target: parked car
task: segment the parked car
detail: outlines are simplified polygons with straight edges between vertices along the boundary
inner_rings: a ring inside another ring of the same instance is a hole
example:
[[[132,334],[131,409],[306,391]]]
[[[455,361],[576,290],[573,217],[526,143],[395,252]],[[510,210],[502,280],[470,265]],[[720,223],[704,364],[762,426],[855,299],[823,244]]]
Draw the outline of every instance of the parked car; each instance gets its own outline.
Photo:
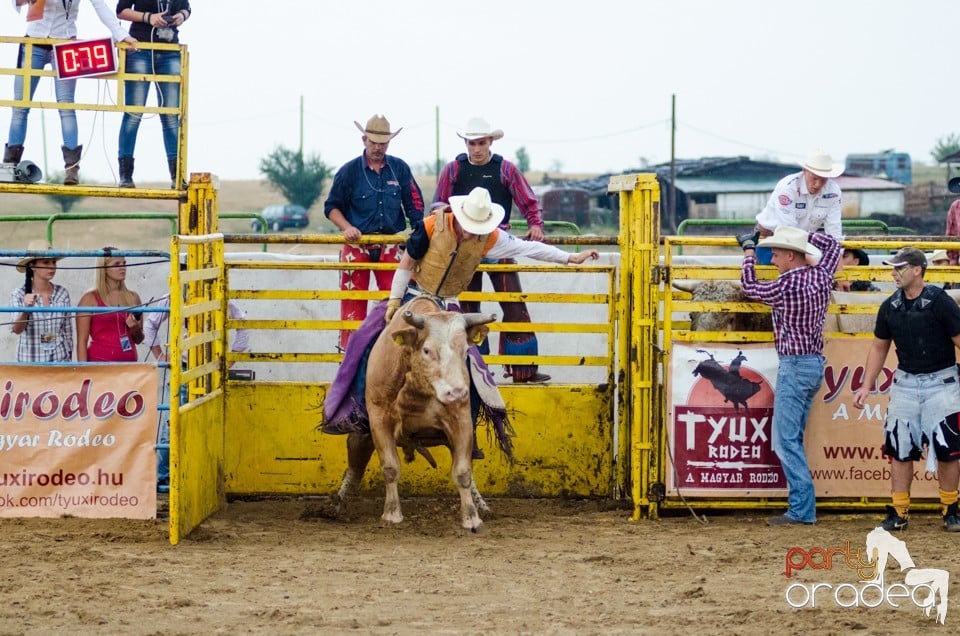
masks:
[[[275,232],[279,232],[289,227],[298,228],[306,228],[309,224],[309,214],[304,207],[296,204],[276,204],[265,207],[261,213],[269,229]],[[254,231],[258,232],[262,230],[260,219],[252,219],[251,226]]]

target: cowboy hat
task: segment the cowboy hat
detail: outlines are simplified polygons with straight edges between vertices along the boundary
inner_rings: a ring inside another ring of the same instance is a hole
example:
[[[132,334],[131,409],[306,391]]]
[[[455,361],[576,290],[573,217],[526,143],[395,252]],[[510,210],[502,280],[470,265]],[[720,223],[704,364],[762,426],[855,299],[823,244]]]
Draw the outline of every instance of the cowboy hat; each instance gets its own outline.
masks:
[[[361,126],[360,122],[354,121],[357,128],[370,140],[375,143],[387,143],[401,131],[402,127],[392,133],[390,130],[390,125],[387,119],[383,115],[373,114],[367,122],[366,127]]]
[[[55,261],[61,260],[63,256],[53,256],[33,255],[31,256],[26,256],[19,261],[16,267],[17,271],[23,273],[26,271],[26,266],[33,261],[45,258],[51,258]],[[28,245],[27,251],[32,252],[37,252],[52,251],[53,249],[49,242],[43,239],[32,240]]]
[[[804,169],[808,170],[818,176],[825,178],[831,178],[839,176],[843,173],[845,167],[841,164],[834,164],[831,157],[824,150],[816,149],[809,153],[807,157],[801,165]]]
[[[855,248],[848,248],[844,250],[844,256],[848,253],[852,255],[856,261],[859,266],[870,266],[870,258],[868,254],[863,249]]]
[[[928,263],[934,264],[939,261],[948,261],[949,259],[946,250],[940,249],[932,252],[932,253],[927,259]]]
[[[455,217],[466,232],[477,235],[490,234],[498,227],[505,215],[504,207],[492,202],[489,192],[484,187],[476,187],[466,196],[450,196],[450,205]]]
[[[501,139],[504,135],[503,131],[499,129],[491,129],[490,125],[483,119],[478,117],[474,117],[469,120],[463,129],[457,131],[457,135],[463,139],[468,140],[474,140],[488,138],[495,140]]]
[[[804,230],[788,226],[781,225],[777,227],[771,236],[760,240],[757,244],[758,247],[765,247],[786,249],[810,255],[818,259],[822,256],[820,249],[808,242],[808,233]]]

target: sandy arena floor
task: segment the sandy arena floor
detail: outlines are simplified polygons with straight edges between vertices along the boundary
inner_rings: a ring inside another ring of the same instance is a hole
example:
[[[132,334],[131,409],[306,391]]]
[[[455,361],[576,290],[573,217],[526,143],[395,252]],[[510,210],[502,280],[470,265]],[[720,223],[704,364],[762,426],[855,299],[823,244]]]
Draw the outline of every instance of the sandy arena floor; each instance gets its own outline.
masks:
[[[279,633],[609,634],[614,633],[700,634],[831,633],[895,634],[952,628],[960,619],[958,536],[942,532],[939,515],[915,515],[903,538],[918,566],[951,570],[951,608],[943,628],[914,607],[842,608],[825,592],[815,608],[793,609],[784,598],[790,583],[857,583],[857,575],[836,556],[832,569],[804,569],[785,578],[785,556],[792,547],[860,549],[879,515],[824,514],[816,527],[770,528],[762,515],[739,513],[709,515],[706,525],[684,513],[657,521],[629,522],[629,511],[596,501],[490,500],[492,509],[480,534],[465,534],[458,528],[456,498],[403,498],[405,521],[397,527],[380,526],[382,499],[372,496],[357,501],[342,521],[322,520],[313,515],[321,501],[305,499],[234,501],[174,548],[167,543],[165,521],[0,519],[4,568],[0,577],[0,633],[194,634]],[[887,584],[904,580],[893,565],[886,570]]]

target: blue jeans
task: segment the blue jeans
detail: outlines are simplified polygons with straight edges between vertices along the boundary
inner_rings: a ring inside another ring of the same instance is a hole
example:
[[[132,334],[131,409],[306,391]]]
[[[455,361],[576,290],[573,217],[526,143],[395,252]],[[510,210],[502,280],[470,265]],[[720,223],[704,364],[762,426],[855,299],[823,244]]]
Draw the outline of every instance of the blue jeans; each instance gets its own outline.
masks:
[[[14,107],[12,112],[8,138],[8,145],[22,145],[26,138],[28,116],[30,109]],[[76,112],[72,110],[59,110],[64,147],[74,150],[78,145],[78,130]],[[63,80],[54,79],[56,99],[58,103],[73,103],[77,79]],[[53,50],[34,45],[32,48],[31,69],[42,69],[48,64],[53,65]],[[17,75],[14,81],[14,100],[23,100],[23,76]],[[30,82],[29,97],[33,99],[40,77],[32,76]],[[24,68],[25,44],[21,44],[18,55],[17,68]]]
[[[780,460],[787,480],[789,492],[787,516],[800,522],[813,523],[816,519],[814,487],[805,452],[803,438],[808,416],[814,399],[822,384],[824,372],[824,362],[821,355],[811,355],[780,356],[774,405],[772,435],[772,448]]]
[[[179,51],[138,50],[133,52],[128,52],[126,58],[126,73],[169,75],[181,75],[181,59]],[[120,127],[118,157],[133,157],[142,113],[124,113]],[[179,117],[174,114],[161,114],[160,118],[166,155],[168,159],[177,159],[179,125]],[[150,83],[146,81],[125,81],[125,105],[142,106],[146,105]],[[169,82],[156,82],[158,106],[178,108],[180,103],[180,84]]]

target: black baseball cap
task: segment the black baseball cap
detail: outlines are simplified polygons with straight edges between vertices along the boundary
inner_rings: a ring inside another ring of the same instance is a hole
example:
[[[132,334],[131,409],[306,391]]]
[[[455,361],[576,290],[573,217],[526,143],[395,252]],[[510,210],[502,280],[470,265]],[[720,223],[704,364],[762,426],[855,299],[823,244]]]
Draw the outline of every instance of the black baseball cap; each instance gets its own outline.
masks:
[[[887,260],[883,261],[883,264],[894,267],[899,267],[904,265],[917,266],[927,268],[927,260],[923,251],[913,247],[903,247],[894,256]]]

